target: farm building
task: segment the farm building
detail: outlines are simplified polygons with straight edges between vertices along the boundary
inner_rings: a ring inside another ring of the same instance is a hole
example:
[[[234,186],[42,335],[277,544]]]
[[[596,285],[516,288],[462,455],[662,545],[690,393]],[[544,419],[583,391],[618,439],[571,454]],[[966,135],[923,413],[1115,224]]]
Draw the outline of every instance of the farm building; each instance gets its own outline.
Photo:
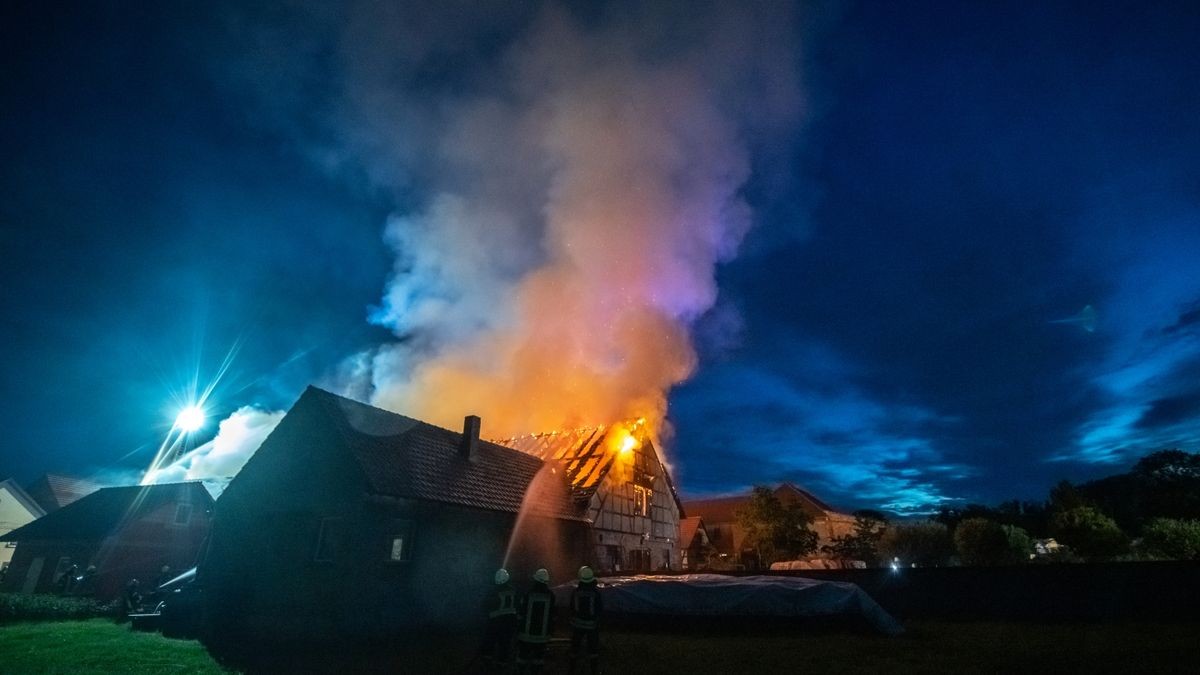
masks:
[[[730,566],[741,566],[747,569],[759,569],[760,565],[753,549],[742,546],[744,534],[737,520],[737,511],[749,503],[751,497],[747,495],[688,501],[685,505],[688,515],[701,517],[706,525],[707,534],[719,560]],[[809,528],[818,534],[818,547],[828,546],[835,537],[853,534],[854,517],[835,509],[809,492],[789,483],[783,483],[774,490],[776,497],[785,504],[798,503],[811,520]]]
[[[682,570],[680,528],[682,508],[670,476],[641,423],[635,422],[561,432],[543,433],[496,441],[559,466],[570,481],[572,495],[590,523],[595,564],[600,573]]]
[[[175,483],[158,485],[116,487],[100,489],[1,537],[0,541],[18,541],[11,564],[3,584],[3,590],[30,593],[54,592],[63,574],[75,566],[79,572],[93,564],[97,569],[90,590],[100,599],[106,600],[118,596],[129,579],[153,580],[164,564],[178,570],[194,566],[208,531],[213,499],[200,483]]]
[[[463,432],[447,430],[309,387],[223,492],[216,507],[211,545],[197,577],[212,600],[208,614],[223,630],[272,638],[395,635],[405,626],[435,627],[466,624],[478,620],[479,606],[497,568],[504,564],[522,581],[538,566],[550,567],[554,579],[566,579],[580,565],[591,561],[588,522],[575,506],[562,472],[530,455],[480,439],[480,418],[466,417]]]

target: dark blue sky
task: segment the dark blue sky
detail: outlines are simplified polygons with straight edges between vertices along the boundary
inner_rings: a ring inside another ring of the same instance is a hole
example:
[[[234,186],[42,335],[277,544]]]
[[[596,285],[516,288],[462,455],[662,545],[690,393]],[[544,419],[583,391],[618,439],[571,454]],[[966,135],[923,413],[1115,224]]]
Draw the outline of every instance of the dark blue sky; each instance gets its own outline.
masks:
[[[756,213],[738,258],[718,268],[720,301],[697,325],[701,369],[670,396],[677,481],[687,495],[721,493],[759,482],[798,480],[836,503],[916,510],[949,499],[1041,498],[1053,482],[1112,473],[1147,451],[1174,446],[1200,451],[1200,52],[1200,12],[1194,5],[1084,4],[1021,8],[1009,3],[848,3],[799,13],[794,57],[803,75],[807,116],[771,148],[758,147],[745,193]],[[355,162],[322,154],[319,112],[339,102],[323,34],[281,12],[248,14],[228,8],[159,9],[133,4],[123,8],[6,8],[0,26],[5,57],[0,132],[2,287],[0,473],[27,479],[42,471],[87,472],[142,468],[161,438],[190,377],[209,378],[233,345],[241,346],[213,401],[217,416],[246,405],[285,408],[309,382],[329,382],[348,356],[390,339],[367,319],[380,303],[395,257],[382,238],[385,220],[423,201],[420,179],[382,191]],[[437,69],[397,75],[453,84],[520,32],[525,12],[507,13]],[[1096,331],[1050,321],[1075,315],[1086,304],[1097,309]]]

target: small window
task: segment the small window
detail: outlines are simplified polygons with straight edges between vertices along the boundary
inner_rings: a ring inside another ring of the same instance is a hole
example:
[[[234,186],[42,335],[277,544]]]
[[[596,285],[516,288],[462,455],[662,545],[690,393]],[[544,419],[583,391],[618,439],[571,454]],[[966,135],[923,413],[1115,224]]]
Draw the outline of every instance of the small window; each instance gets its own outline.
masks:
[[[17,542],[13,541],[7,541],[9,542],[5,542],[5,548],[16,548],[17,544]]]
[[[174,525],[186,526],[190,521],[192,513],[192,505],[182,503],[177,505],[173,521]]]
[[[329,517],[321,519],[317,539],[314,556],[314,561],[325,562],[330,562],[334,560],[340,546],[341,524],[341,518]]]
[[[412,525],[407,521],[395,521],[388,539],[388,562],[407,562],[410,558],[412,543]]]

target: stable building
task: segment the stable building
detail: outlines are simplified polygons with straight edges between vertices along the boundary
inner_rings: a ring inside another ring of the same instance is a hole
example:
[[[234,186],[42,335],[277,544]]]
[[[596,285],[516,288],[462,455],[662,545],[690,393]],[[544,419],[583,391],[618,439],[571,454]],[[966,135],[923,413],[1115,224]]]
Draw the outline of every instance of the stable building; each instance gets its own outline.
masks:
[[[406,634],[405,628],[459,627],[479,621],[479,606],[498,567],[507,566],[515,578],[524,579],[538,567],[549,567],[555,580],[569,579],[580,565],[592,562],[588,518],[580,512],[561,471],[533,456],[480,438],[481,419],[466,416],[462,431],[452,431],[309,387],[223,492],[216,507],[210,547],[196,578],[212,601],[207,611],[212,626],[240,635],[273,638],[362,638]]]
[[[1,589],[12,592],[43,593],[58,591],[62,576],[74,568],[79,573],[94,565],[97,571],[86,590],[102,601],[117,597],[131,578],[147,583],[158,575],[163,564],[175,569],[186,569],[195,565],[209,529],[213,499],[199,482],[102,488],[24,526],[0,536],[0,541],[18,542]]]
[[[757,569],[761,567],[754,549],[743,545],[745,534],[737,519],[737,512],[750,503],[750,494],[736,496],[687,501],[685,505],[688,514],[702,518],[706,528],[706,535],[715,550],[715,555],[708,561],[713,568]],[[855,520],[853,516],[834,508],[808,491],[790,483],[783,483],[774,490],[775,495],[783,504],[798,504],[809,518],[809,528],[818,535],[818,550],[830,546],[835,538],[853,534]]]

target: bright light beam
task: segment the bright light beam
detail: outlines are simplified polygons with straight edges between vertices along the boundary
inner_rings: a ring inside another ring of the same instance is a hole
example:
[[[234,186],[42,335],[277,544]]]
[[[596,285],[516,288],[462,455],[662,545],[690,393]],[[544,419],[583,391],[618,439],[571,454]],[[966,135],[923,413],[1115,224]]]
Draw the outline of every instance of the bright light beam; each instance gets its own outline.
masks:
[[[175,421],[175,427],[186,433],[194,432],[204,426],[205,420],[205,415],[203,409],[195,405],[187,407],[180,411]]]

